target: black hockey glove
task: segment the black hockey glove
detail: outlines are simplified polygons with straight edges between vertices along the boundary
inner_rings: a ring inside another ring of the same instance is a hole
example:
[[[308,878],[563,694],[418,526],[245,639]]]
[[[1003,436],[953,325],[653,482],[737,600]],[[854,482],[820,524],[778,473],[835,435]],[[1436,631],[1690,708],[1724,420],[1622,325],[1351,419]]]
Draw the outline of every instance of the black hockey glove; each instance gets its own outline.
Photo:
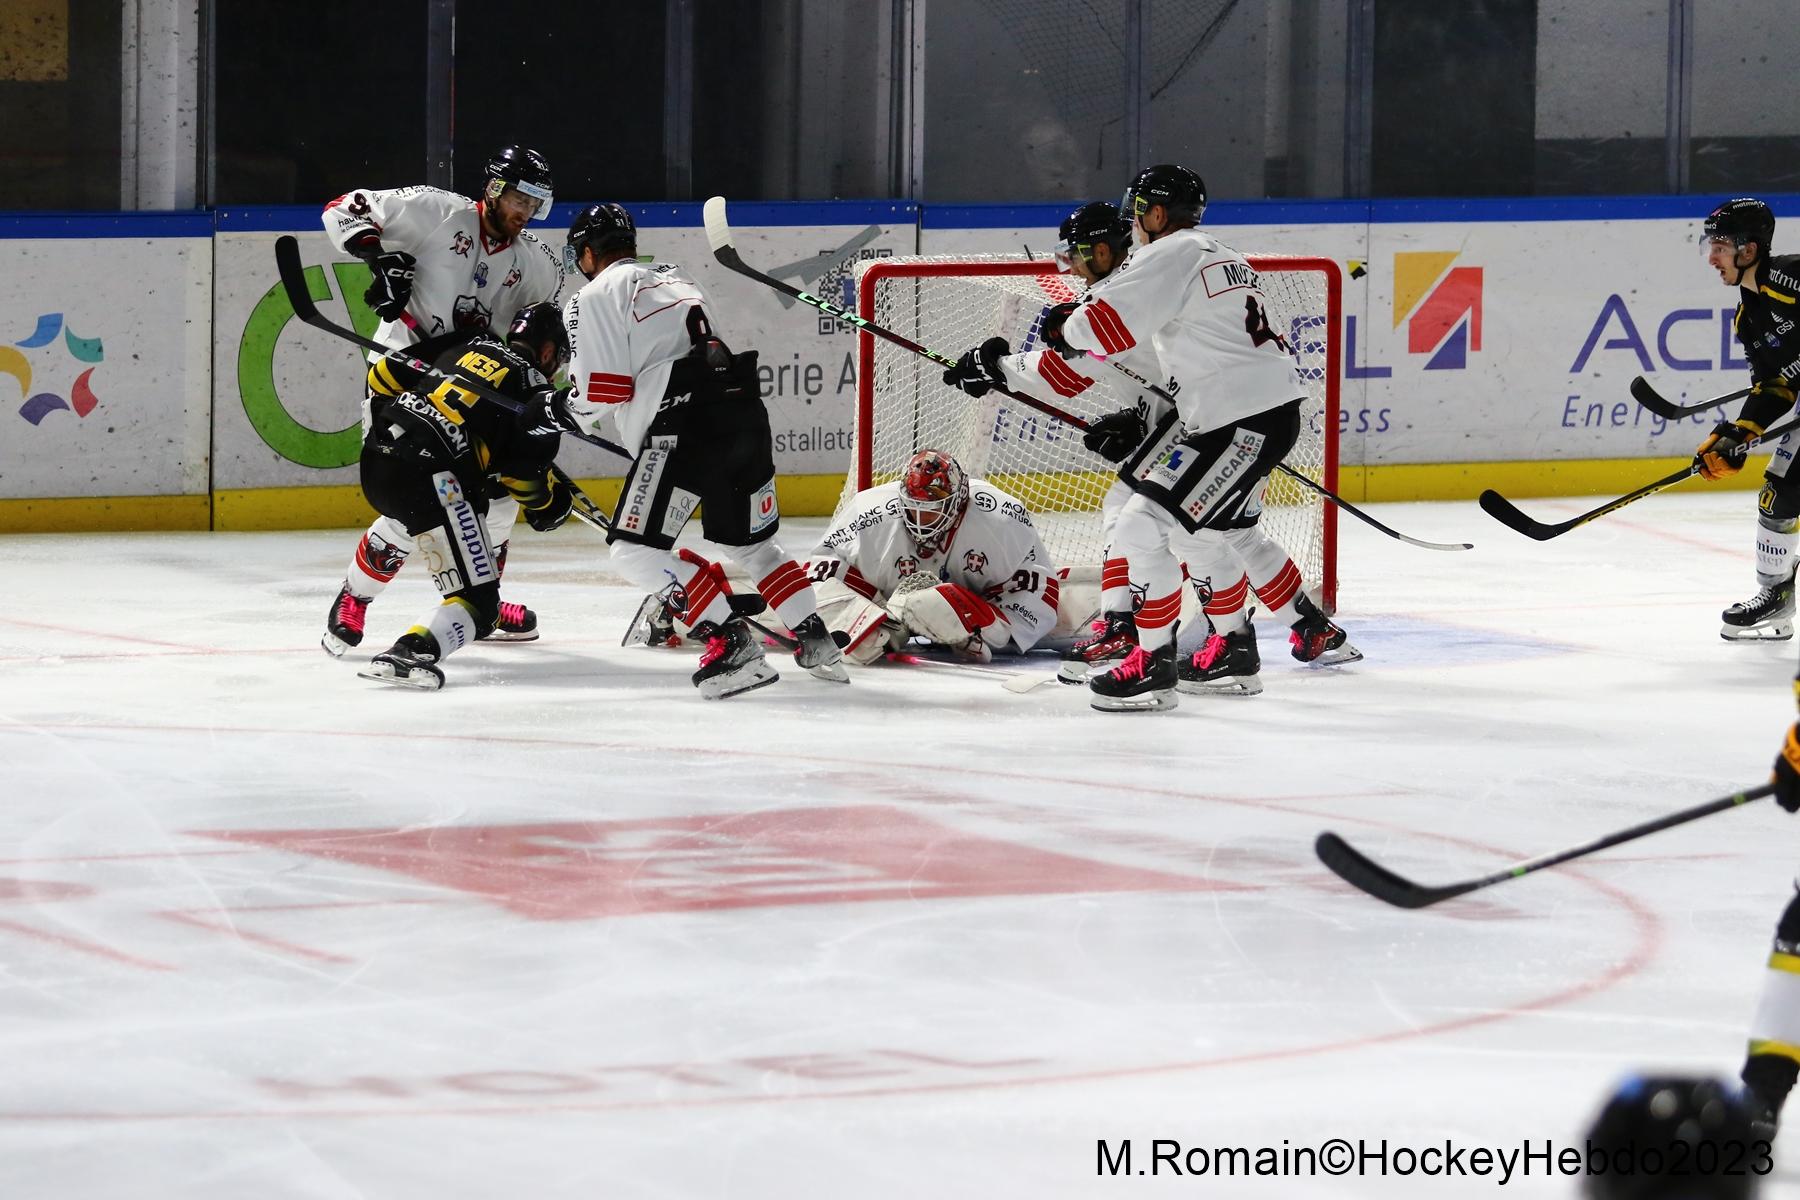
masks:
[[[550,418],[561,429],[566,432],[581,434],[585,433],[570,410],[569,404],[573,390],[571,386],[556,390],[550,397],[547,403]]]
[[[1800,812],[1800,722],[1786,733],[1780,752],[1774,761],[1772,781],[1776,789],[1775,798],[1778,804],[1789,813]]]
[[[545,493],[533,499],[541,499],[542,503],[534,508],[522,502],[521,507],[528,524],[537,532],[548,532],[559,528],[570,516],[573,503],[572,491],[562,479],[553,473],[547,476]]]
[[[1055,351],[1065,359],[1072,359],[1079,356],[1082,352],[1071,347],[1063,338],[1063,328],[1069,315],[1079,306],[1074,302],[1063,302],[1050,307],[1043,319],[1040,330],[1040,339],[1045,346]]]
[[[995,388],[1005,386],[1005,376],[999,365],[999,359],[1011,353],[1010,346],[1006,339],[996,336],[988,339],[979,346],[966,351],[958,360],[954,367],[945,371],[942,378],[945,384],[959,389],[969,396],[979,398]]]
[[[406,252],[385,252],[369,260],[374,277],[364,295],[364,300],[383,321],[397,320],[405,311],[413,286],[416,259]]]
[[[1144,417],[1135,407],[1118,411],[1093,421],[1083,436],[1083,444],[1090,451],[1112,462],[1121,462],[1144,440],[1148,432]]]
[[[1762,427],[1741,420],[1733,422],[1720,422],[1696,451],[1696,463],[1703,478],[1710,480],[1718,480],[1735,474],[1743,468],[1747,459],[1749,441],[1763,433]]]

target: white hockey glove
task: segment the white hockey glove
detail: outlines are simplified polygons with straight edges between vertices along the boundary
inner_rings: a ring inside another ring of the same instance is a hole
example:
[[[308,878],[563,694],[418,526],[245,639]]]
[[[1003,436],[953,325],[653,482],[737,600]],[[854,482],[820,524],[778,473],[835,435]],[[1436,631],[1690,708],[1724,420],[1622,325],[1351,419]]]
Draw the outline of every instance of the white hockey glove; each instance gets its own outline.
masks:
[[[889,608],[910,632],[935,644],[945,645],[978,661],[989,661],[992,647],[1004,643],[1009,635],[1009,627],[998,609],[980,596],[958,584],[945,582],[916,590],[897,593]]]

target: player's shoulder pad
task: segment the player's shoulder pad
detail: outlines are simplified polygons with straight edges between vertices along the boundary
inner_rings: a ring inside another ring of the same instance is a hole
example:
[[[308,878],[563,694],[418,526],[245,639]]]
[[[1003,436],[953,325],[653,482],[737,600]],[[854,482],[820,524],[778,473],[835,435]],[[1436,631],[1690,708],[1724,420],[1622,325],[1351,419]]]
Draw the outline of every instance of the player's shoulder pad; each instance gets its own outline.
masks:
[[[1767,284],[1791,295],[1800,294],[1800,254],[1792,255],[1773,255],[1768,259]]]
[[[971,479],[969,483],[970,491],[970,506],[972,510],[1002,517],[1029,528],[1033,526],[1028,509],[1021,501],[999,488],[982,479]]]

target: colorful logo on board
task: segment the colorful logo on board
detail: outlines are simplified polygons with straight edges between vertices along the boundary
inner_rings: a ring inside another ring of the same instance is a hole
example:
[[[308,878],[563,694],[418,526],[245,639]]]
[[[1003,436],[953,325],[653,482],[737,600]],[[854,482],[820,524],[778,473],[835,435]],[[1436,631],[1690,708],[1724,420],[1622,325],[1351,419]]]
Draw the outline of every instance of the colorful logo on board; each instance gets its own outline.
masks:
[[[96,368],[92,366],[80,372],[66,389],[67,396],[50,391],[33,393],[34,374],[30,359],[21,351],[41,349],[61,339],[68,354],[78,363],[98,364],[103,361],[103,339],[80,337],[66,327],[61,312],[39,315],[35,331],[28,337],[10,344],[0,344],[0,375],[11,375],[19,384],[23,401],[18,414],[35,426],[56,410],[71,411],[79,418],[86,418],[100,403],[91,386],[91,378]]]
[[[1425,370],[1465,369],[1469,352],[1482,349],[1482,313],[1483,267],[1451,266],[1459,252],[1396,252],[1394,266],[1393,327],[1398,330],[1404,322],[1407,327],[1407,350],[1409,354],[1430,354]]]

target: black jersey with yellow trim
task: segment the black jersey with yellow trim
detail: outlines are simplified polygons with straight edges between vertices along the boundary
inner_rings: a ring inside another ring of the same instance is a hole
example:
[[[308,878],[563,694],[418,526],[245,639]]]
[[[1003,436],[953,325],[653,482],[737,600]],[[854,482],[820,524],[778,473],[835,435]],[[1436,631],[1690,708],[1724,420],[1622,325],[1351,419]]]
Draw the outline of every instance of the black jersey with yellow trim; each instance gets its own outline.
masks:
[[[1800,255],[1771,256],[1759,270],[1757,289],[1740,288],[1740,303],[1734,318],[1734,329],[1751,369],[1753,388],[1739,419],[1766,429],[1795,405],[1796,387],[1800,385]]]
[[[550,415],[551,384],[534,364],[496,335],[484,332],[446,347],[430,363],[435,376],[413,365],[410,350],[398,351],[376,359],[368,369],[368,388],[374,397],[396,397],[408,391],[428,402],[436,414],[466,437],[480,471],[523,481],[541,479],[553,460],[560,443],[560,430]],[[476,382],[518,401],[524,411],[514,412],[457,383],[458,379]]]

